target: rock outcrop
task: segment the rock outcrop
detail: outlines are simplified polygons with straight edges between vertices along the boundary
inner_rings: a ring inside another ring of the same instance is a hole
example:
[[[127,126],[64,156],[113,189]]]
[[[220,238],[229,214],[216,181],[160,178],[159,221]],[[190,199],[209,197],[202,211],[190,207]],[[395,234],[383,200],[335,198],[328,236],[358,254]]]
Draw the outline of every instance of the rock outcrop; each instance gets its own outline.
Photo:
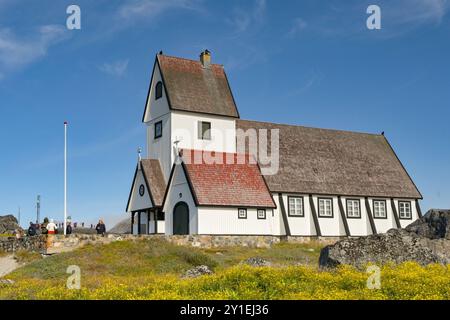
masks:
[[[414,261],[422,265],[433,263],[450,264],[450,251],[449,230],[450,210],[431,210],[423,217],[415,221],[404,229],[392,229],[384,234],[371,235],[355,239],[345,239],[322,249],[319,260],[319,265],[326,268],[333,267],[342,264],[348,264],[359,268],[363,267],[368,263],[382,264],[389,263],[400,263],[408,261]]]
[[[260,257],[251,257],[242,262],[250,266],[257,267],[271,266],[271,263],[268,261]]]
[[[445,210],[433,209],[428,211],[426,215],[409,225],[405,229],[409,232],[411,232],[423,237],[430,239],[445,239],[450,240],[450,210]]]
[[[115,225],[108,231],[108,233],[115,234],[130,234],[131,232],[131,222],[130,218],[126,218]]]
[[[209,267],[205,265],[202,265],[195,267],[186,271],[182,278],[195,278],[200,276],[205,275],[213,274],[213,270],[212,272]]]
[[[20,227],[16,218],[12,215],[7,215],[5,216],[0,216],[0,234],[8,233],[12,233],[13,234],[16,229],[20,228]]]

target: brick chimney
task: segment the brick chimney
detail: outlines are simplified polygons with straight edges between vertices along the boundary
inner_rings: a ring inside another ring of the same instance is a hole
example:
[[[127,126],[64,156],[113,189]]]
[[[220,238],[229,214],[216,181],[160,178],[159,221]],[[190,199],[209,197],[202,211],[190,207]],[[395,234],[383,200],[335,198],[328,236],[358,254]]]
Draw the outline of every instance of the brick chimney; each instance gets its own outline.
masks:
[[[206,49],[206,50],[201,53],[200,56],[200,61],[201,63],[204,68],[209,68],[211,64],[211,55],[210,51]]]

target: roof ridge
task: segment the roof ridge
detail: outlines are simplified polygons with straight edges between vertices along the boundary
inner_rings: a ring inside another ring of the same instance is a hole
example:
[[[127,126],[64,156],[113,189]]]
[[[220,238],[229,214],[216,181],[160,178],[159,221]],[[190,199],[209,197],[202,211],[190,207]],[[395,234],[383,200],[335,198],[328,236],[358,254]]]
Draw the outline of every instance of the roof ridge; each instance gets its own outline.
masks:
[[[193,62],[200,63],[198,64],[202,63],[198,60],[191,59],[180,57],[169,55],[163,54],[159,54],[158,52],[157,56],[158,58],[161,57],[166,57],[176,59],[188,61]],[[211,65],[219,66],[223,68],[224,66],[223,64],[211,63]]]
[[[266,123],[279,126],[296,127],[304,128],[309,129],[313,129],[330,131],[348,133],[353,133],[357,134],[366,135],[376,136],[383,137],[383,135],[381,134],[365,132],[346,130],[338,129],[326,128],[322,128],[309,126],[290,124],[280,123],[256,120],[236,119],[236,121],[254,122],[261,123]]]
[[[222,153],[227,154],[233,154],[237,155],[239,154],[252,155],[251,153],[247,152],[243,153],[233,152],[220,151],[212,150],[203,150],[199,149],[185,148],[180,148],[183,150],[189,150],[197,152],[203,152],[201,153],[208,152]]]

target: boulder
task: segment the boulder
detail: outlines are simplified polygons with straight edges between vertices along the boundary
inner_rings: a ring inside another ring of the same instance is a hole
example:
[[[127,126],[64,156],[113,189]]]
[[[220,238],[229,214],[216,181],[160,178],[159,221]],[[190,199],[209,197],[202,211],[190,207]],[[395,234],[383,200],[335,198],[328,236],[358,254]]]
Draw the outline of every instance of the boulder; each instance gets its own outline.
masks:
[[[186,271],[182,278],[194,278],[205,275],[212,274],[213,274],[213,271],[210,270],[208,266],[204,265],[200,265]]]
[[[421,218],[412,223],[405,228],[408,231],[429,239],[445,239],[450,240],[450,210],[431,209]]]
[[[449,217],[449,210],[431,210],[423,217],[415,221],[404,229],[392,229],[384,234],[371,235],[354,239],[345,239],[323,248],[320,253],[319,262],[320,267],[326,268],[335,267],[341,264],[345,264],[352,265],[358,268],[362,268],[368,263],[373,263],[379,265],[387,263],[400,263],[408,261],[414,261],[422,265],[434,263],[450,264],[450,246],[448,225]]]
[[[16,218],[12,215],[7,215],[5,216],[0,216],[0,234],[9,233],[14,233],[14,231],[20,227]]]

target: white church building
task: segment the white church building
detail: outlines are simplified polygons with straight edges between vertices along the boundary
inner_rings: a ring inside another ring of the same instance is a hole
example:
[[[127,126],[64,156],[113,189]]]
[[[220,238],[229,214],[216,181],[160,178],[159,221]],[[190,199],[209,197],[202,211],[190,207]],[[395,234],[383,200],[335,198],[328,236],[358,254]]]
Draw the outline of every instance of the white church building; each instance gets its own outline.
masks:
[[[138,160],[127,204],[133,234],[259,235],[313,237],[353,237],[385,232],[389,229],[404,227],[421,216],[419,201],[422,196],[384,135],[325,129],[252,121],[241,119],[223,66],[211,63],[211,55],[207,50],[201,53],[199,61],[157,54],[154,65],[142,121],[147,127],[147,155]]]

